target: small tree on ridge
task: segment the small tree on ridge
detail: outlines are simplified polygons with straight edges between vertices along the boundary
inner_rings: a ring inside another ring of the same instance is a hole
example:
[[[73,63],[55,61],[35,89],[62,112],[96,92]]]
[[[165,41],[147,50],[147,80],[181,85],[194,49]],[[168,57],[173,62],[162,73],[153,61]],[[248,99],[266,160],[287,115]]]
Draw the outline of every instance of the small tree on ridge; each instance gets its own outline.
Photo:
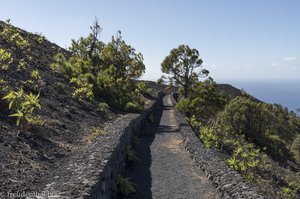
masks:
[[[200,70],[196,70],[202,67],[203,60],[199,57],[199,53],[197,49],[192,49],[187,45],[180,45],[178,48],[172,49],[170,53],[164,60],[161,65],[162,72],[172,75],[170,78],[174,80],[176,84],[178,84],[182,86],[184,90],[184,97],[187,98],[188,96],[188,91],[191,85],[198,80],[198,77],[203,77],[208,75],[209,71],[205,69]]]

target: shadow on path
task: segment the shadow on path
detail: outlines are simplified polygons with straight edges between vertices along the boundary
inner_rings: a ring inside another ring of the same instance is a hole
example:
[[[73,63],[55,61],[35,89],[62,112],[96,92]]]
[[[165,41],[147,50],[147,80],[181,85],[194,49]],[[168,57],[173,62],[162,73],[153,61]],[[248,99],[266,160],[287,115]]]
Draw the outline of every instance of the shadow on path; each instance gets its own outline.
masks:
[[[163,103],[154,113],[154,121],[147,123],[141,133],[141,143],[135,149],[140,160],[127,167],[125,173],[125,177],[130,178],[132,182],[136,184],[136,192],[127,198],[136,199],[209,199],[216,199],[220,197],[216,190],[204,173],[200,171],[190,158],[184,147],[182,137],[178,128],[170,96],[164,96]],[[120,199],[125,197],[119,196]]]
[[[139,199],[151,199],[152,197],[151,187],[152,185],[151,171],[150,170],[152,159],[151,151],[150,147],[155,137],[156,132],[160,131],[161,132],[169,132],[168,126],[161,126],[159,125],[162,115],[164,107],[162,103],[154,112],[154,122],[147,121],[144,128],[142,130],[140,140],[141,138],[140,145],[133,147],[139,160],[130,165],[127,165],[125,173],[125,177],[131,179],[131,182],[135,183],[136,187],[136,192],[129,197],[126,197],[118,195],[118,199],[126,198]]]

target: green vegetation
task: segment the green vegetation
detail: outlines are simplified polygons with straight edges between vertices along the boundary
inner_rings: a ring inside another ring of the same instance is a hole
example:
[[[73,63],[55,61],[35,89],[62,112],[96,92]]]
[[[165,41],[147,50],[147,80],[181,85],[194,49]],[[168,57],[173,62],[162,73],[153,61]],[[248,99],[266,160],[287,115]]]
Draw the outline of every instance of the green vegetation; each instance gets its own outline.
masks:
[[[104,102],[105,103],[99,103],[98,106],[97,110],[101,112],[106,113],[109,109],[109,105],[108,104]]]
[[[45,36],[44,37],[41,33],[37,38],[37,41],[39,44],[43,44],[46,39]]]
[[[27,58],[26,59],[25,61],[29,61],[31,57],[27,57],[27,53],[31,50],[30,47],[30,45],[26,39],[21,35],[19,30],[14,28],[9,24],[6,24],[3,28],[2,32],[0,32],[0,37],[8,43],[12,45],[11,49],[11,53],[15,54],[24,55],[22,56]]]
[[[134,49],[123,40],[120,31],[118,32],[117,36],[113,36],[111,42],[105,44],[99,40],[99,35],[102,30],[97,20],[91,28],[92,32],[89,36],[85,38],[81,37],[78,41],[72,40],[72,44],[70,48],[72,55],[70,58],[66,58],[63,54],[57,54],[55,57],[55,63],[51,64],[53,69],[66,75],[74,85],[74,97],[80,99],[104,99],[108,105],[116,108],[130,112],[137,112],[142,110],[144,105],[144,100],[143,95],[148,91],[145,84],[136,84],[134,80],[138,78],[144,73],[145,69],[143,62],[143,58],[140,53],[136,53]]]
[[[217,131],[215,131],[207,126],[202,126],[204,127],[200,127],[199,133],[199,137],[203,142],[204,146],[207,148],[209,148],[213,146],[218,147],[219,143],[218,141],[219,137],[216,132]]]
[[[201,58],[199,57],[199,53],[197,49],[192,49],[187,45],[180,45],[179,47],[171,50],[170,55],[167,56],[164,60],[161,65],[162,72],[172,75],[170,79],[175,81],[176,84],[182,86],[183,90],[184,97],[187,97],[189,89],[192,84],[197,81],[199,76],[207,76],[209,72],[209,71],[205,69],[199,70],[201,71],[196,71],[196,69],[201,67],[201,65],[203,62]]]
[[[231,156],[227,161],[227,162],[230,166],[236,170],[241,172],[246,178],[247,180],[252,181],[253,181],[253,175],[252,173],[256,167],[257,167],[260,162],[260,150],[255,148],[255,144],[249,143],[235,142],[234,150],[233,151]]]
[[[41,78],[40,74],[38,70],[33,70],[31,73],[31,78],[35,79],[36,80],[42,79]]]
[[[190,86],[188,92],[191,94],[185,98],[183,97],[185,92],[179,89],[180,95],[181,93],[182,98],[177,105],[177,108],[190,119],[193,115],[201,125],[207,125],[210,119],[214,117],[221,110],[222,110],[225,105],[227,100],[226,96],[220,95],[215,92],[216,84],[212,78],[208,78],[208,79],[202,82],[197,82]]]
[[[74,84],[74,88],[73,97],[81,100],[84,99],[92,100],[94,96],[92,88],[93,88],[93,84],[88,83],[88,80],[85,78],[78,78],[74,77],[70,79],[70,83]]]
[[[128,146],[126,146],[125,151],[126,160],[129,162],[133,162],[139,160],[139,159],[136,155],[135,151]]]
[[[125,196],[129,196],[130,193],[132,193],[136,192],[135,187],[136,185],[134,183],[130,182],[130,179],[122,177],[121,175],[118,175],[117,180],[117,186],[118,192]]]
[[[0,63],[1,69],[5,71],[8,70],[9,67],[13,60],[10,53],[6,52],[4,49],[0,49]]]
[[[25,121],[32,125],[43,125],[45,121],[39,116],[35,114],[36,109],[41,109],[41,105],[39,103],[39,97],[40,95],[38,91],[42,88],[43,82],[38,70],[32,70],[30,75],[31,79],[27,79],[26,81],[16,80],[16,83],[21,85],[16,92],[8,86],[5,76],[1,81],[1,90],[2,100],[6,100],[8,103],[8,108],[4,107],[9,110],[9,117],[16,117],[16,125],[25,124]],[[15,28],[8,23],[2,26],[2,30],[0,33],[0,37],[2,42],[10,47],[7,49],[0,49],[0,69],[7,72],[16,71],[21,71],[26,69],[32,59],[28,52],[31,50],[30,45],[27,39],[22,35],[20,30]],[[35,94],[29,91],[26,93],[23,88],[23,86],[33,87],[33,89],[28,89],[31,90],[36,91]]]
[[[291,147],[291,152],[298,163],[299,165],[300,163],[300,134],[296,135]]]
[[[25,118],[27,122],[32,123],[36,118],[32,115],[35,109],[36,108],[41,109],[41,106],[38,99],[40,94],[36,95],[35,95],[30,92],[29,96],[26,92],[25,94],[23,89],[22,88],[18,91],[11,91],[2,99],[6,99],[9,103],[9,109],[13,109],[14,113],[8,116],[13,117],[17,117],[16,124],[18,127],[20,123],[24,118]]]
[[[164,80],[163,77],[161,77],[155,82],[160,85],[163,84],[164,84]]]
[[[92,127],[91,130],[91,134],[95,136],[96,137],[108,134],[108,132],[102,129],[94,127]]]
[[[229,96],[217,93],[215,82],[210,78],[202,82],[196,82],[191,85],[188,90],[188,96],[185,96],[185,92],[183,88],[179,88],[180,98],[177,107],[187,118],[194,130],[198,132],[199,137],[206,148],[215,147],[228,155],[226,162],[233,168],[238,171],[249,181],[259,186],[272,186],[281,191],[282,196],[289,198],[295,198],[300,183],[299,178],[292,170],[281,168],[280,173],[272,173],[272,167],[276,165],[274,161],[280,164],[286,164],[289,162],[299,163],[299,145],[300,120],[295,113],[291,112],[276,103],[272,105],[257,101],[247,94],[243,93],[239,96],[230,100]],[[278,185],[273,177],[280,174],[280,178],[284,182],[283,185]]]
[[[282,108],[279,104],[272,105],[255,101],[247,97],[238,97],[233,99],[218,116],[216,120],[215,127],[225,132],[232,137],[239,135],[243,135],[248,142],[252,142],[261,148],[266,147],[266,152],[275,159],[285,161],[293,158],[290,149],[296,135],[299,134],[300,122],[298,117],[293,113],[289,113],[286,108]]]

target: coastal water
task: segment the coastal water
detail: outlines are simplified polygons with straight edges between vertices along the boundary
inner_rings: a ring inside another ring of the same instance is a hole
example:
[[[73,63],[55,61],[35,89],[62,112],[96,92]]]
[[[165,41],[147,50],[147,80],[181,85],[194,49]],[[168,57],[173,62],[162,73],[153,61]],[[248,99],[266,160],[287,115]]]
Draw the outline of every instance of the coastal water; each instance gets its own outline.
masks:
[[[228,83],[240,89],[244,89],[248,93],[260,100],[269,103],[276,103],[288,108],[291,112],[292,111],[296,112],[299,117],[300,115],[300,111],[296,110],[300,108],[300,80],[223,80],[217,82],[224,83]]]

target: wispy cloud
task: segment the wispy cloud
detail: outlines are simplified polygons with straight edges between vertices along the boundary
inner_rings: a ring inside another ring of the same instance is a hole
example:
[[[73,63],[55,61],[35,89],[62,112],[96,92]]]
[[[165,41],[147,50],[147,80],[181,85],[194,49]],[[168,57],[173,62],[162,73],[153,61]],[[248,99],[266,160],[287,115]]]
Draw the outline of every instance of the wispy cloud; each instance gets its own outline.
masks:
[[[298,60],[298,57],[293,56],[289,56],[284,58],[283,57],[282,61],[294,61]]]

